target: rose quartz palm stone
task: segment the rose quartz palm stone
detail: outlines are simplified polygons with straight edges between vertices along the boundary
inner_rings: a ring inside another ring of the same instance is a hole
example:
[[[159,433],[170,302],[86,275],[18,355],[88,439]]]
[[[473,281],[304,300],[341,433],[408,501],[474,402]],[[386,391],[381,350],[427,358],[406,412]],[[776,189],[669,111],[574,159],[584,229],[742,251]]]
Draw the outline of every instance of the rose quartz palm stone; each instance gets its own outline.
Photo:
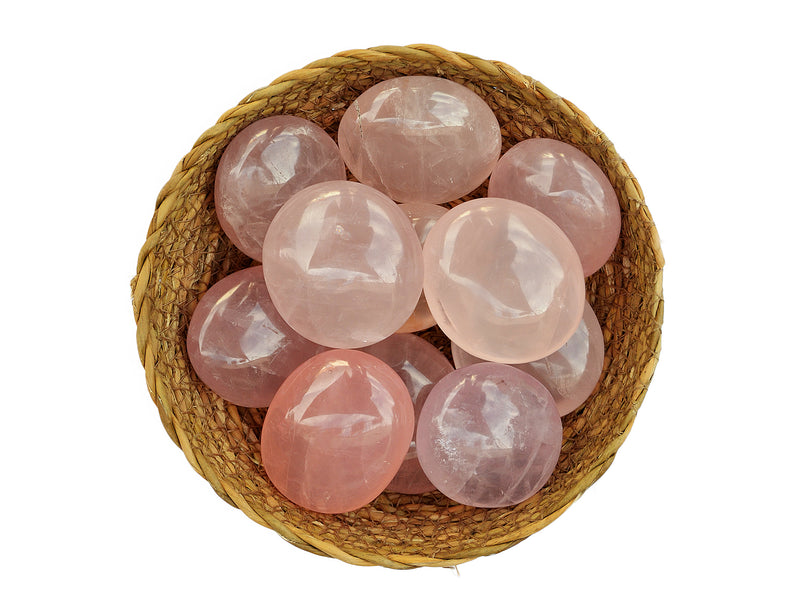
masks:
[[[362,350],[380,359],[392,368],[402,379],[408,390],[415,409],[415,416],[418,417],[428,395],[435,383],[454,370],[450,362],[435,346],[418,336],[406,333],[394,335]],[[411,494],[421,494],[435,489],[422,470],[417,457],[415,438],[412,438],[410,446],[403,462],[394,478],[387,486],[387,491]]]
[[[314,185],[295,194],[275,216],[266,236],[263,251],[263,266],[266,283],[277,309],[287,323],[305,337],[322,345],[339,348],[358,348],[380,341],[395,332],[411,315],[420,297],[422,285],[422,254],[419,240],[408,219],[396,203],[380,192],[360,183],[335,181]]]
[[[497,118],[483,99],[465,86],[443,78],[424,76],[406,76],[383,81],[367,89],[349,106],[341,120],[338,132],[338,142],[344,161],[358,180],[385,193],[398,202],[424,202],[438,204],[455,200],[475,189],[489,176],[500,155],[501,135]]]
[[[564,345],[553,353],[540,360],[513,366],[537,378],[551,392],[561,417],[579,408],[588,398],[593,391],[602,373],[604,356],[604,340],[601,327],[591,306],[586,301],[581,322],[575,332]],[[484,361],[467,353],[455,344],[451,344],[453,359],[457,369]]]
[[[562,441],[562,426],[553,398],[544,386],[530,375],[505,364],[481,363],[456,370],[439,381],[430,393],[420,415],[417,432],[417,445],[419,460],[426,474],[439,491],[449,498],[465,505],[490,508],[515,505],[531,497],[547,482],[557,463]]]
[[[575,247],[581,259],[584,275],[588,276],[596,271],[607,261],[614,249],[620,234],[621,218],[618,200],[610,181],[594,161],[574,146],[560,141],[543,138],[532,138],[516,144],[501,157],[491,176],[488,191],[489,196],[506,198],[525,203],[543,212],[562,228]]]
[[[187,335],[187,349],[190,361],[199,378],[212,390],[231,403],[248,407],[263,407],[268,406],[277,389],[294,369],[309,358],[326,349],[298,335],[281,317],[270,300],[261,266],[245,269],[228,275],[211,287],[200,299],[191,317]]]
[[[339,513],[355,510],[374,500],[385,488],[397,471],[407,452],[414,428],[414,409],[405,385],[400,377],[382,361],[361,351],[336,349],[322,353],[308,360],[290,375],[278,391],[266,415],[262,431],[261,448],[263,464],[271,482],[291,501],[307,509],[324,513]]]
[[[424,244],[428,234],[433,225],[448,209],[440,205],[420,203],[406,203],[398,205],[408,217],[421,243]],[[398,333],[404,333],[421,331],[436,325],[435,320],[429,310],[424,294],[422,293],[412,315],[398,331]]]
[[[215,207],[221,227],[235,245],[252,259],[261,260],[262,245],[269,224],[279,209],[293,194],[310,185],[326,181],[346,179],[345,167],[337,146],[324,130],[310,121],[292,115],[276,115],[256,121],[237,134],[225,149],[217,169],[215,183]]]
[[[582,315],[585,298],[584,280],[578,254],[563,232],[549,219],[538,211],[521,203],[505,199],[489,198],[465,202],[449,210],[431,229],[423,249],[425,274],[424,291],[430,309],[438,325],[451,340],[467,352],[484,360],[506,363],[521,363],[540,359],[552,353],[564,344],[577,328]]]

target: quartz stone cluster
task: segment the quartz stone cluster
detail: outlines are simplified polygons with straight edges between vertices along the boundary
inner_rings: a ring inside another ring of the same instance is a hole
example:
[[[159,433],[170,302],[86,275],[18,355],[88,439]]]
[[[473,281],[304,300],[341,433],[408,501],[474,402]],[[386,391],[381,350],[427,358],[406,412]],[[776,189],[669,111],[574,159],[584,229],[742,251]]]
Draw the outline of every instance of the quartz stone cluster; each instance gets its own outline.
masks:
[[[456,502],[481,507],[503,507],[527,501],[547,484],[561,453],[561,417],[577,409],[591,396],[603,369],[604,343],[601,326],[586,299],[584,278],[605,264],[618,241],[621,217],[614,190],[599,167],[579,149],[557,141],[533,137],[501,153],[501,127],[488,105],[469,87],[438,77],[410,76],[379,82],[351,102],[338,127],[338,143],[319,126],[293,115],[270,116],[250,124],[231,140],[220,160],[215,183],[215,206],[222,229],[242,252],[261,263],[222,278],[203,294],[191,315],[186,350],[196,374],[210,392],[238,406],[266,409],[261,439],[261,462],[273,486],[289,500],[313,512],[336,513],[358,510],[383,493],[423,494],[438,491]],[[442,351],[415,333],[437,326],[448,337],[454,365]],[[454,203],[488,180],[488,197]]]

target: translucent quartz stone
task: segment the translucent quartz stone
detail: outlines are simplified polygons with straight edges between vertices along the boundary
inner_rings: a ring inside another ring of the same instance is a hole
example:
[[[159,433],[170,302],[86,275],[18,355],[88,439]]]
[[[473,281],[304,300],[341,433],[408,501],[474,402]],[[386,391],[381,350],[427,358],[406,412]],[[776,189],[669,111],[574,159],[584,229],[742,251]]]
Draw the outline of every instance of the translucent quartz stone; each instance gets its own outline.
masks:
[[[533,495],[547,482],[557,463],[562,441],[562,426],[553,398],[543,385],[530,375],[505,364],[481,363],[453,371],[434,386],[420,414],[417,432],[417,445],[419,460],[429,479],[444,495],[462,504],[481,507],[501,507],[520,503]]]
[[[586,301],[582,319],[576,331],[562,347],[552,354],[540,360],[513,366],[532,375],[542,383],[552,395],[561,416],[568,414],[582,405],[593,391],[602,373],[604,354],[604,342],[602,330],[595,314],[590,305]],[[451,344],[453,359],[457,369],[484,361],[467,353],[455,344]]]
[[[423,250],[425,274],[424,289],[429,307],[438,325],[450,339],[467,352],[485,360],[506,363],[522,363],[540,359],[560,348],[575,331],[580,321],[585,300],[584,280],[578,255],[566,236],[553,222],[538,211],[521,203],[505,199],[490,198],[465,202],[449,210],[431,229]]]
[[[420,203],[405,203],[399,205],[411,221],[412,226],[417,234],[421,244],[423,244],[432,226],[448,209],[439,205]],[[429,310],[424,294],[422,293],[412,315],[398,331],[398,333],[415,332],[424,330],[435,325],[435,320]]]
[[[288,115],[277,115],[256,121],[237,134],[225,149],[218,166],[215,183],[215,207],[221,227],[235,245],[247,255],[261,261],[262,245],[269,224],[279,209],[293,194],[310,185],[326,181],[346,179],[346,171],[336,143],[323,129],[308,120]]]
[[[408,219],[396,203],[378,191],[359,183],[344,181],[317,184],[299,192],[288,201],[275,217],[266,235],[263,254],[263,267],[268,289],[279,312],[287,322],[303,336],[327,347],[356,348],[375,343],[394,333],[411,315],[421,294],[423,272],[420,242]]]
[[[338,142],[344,161],[359,181],[382,191],[398,202],[424,202],[438,204],[455,200],[475,189],[489,176],[500,155],[501,145],[500,127],[493,112],[483,99],[466,87],[447,79],[425,76],[406,76],[380,82],[362,93],[348,108],[341,120],[338,132]]]
[[[614,189],[606,176],[594,161],[578,149],[564,142],[543,138],[533,138],[518,143],[503,155],[491,175],[488,196],[507,198],[525,203],[543,212],[562,228],[575,247],[581,259],[584,275],[588,276],[596,271],[608,260],[616,245],[620,232],[621,220],[619,204]]]
[[[387,364],[401,377],[407,388],[415,408],[415,416],[418,416],[433,385],[446,375],[454,370],[450,362],[435,346],[418,336],[410,334],[396,334],[376,344],[362,349]],[[412,439],[409,449],[401,466],[394,478],[387,486],[387,491],[411,494],[418,494],[431,491],[435,489],[423,472],[418,462],[415,439]]]
[[[211,287],[201,298],[192,314],[187,335],[187,349],[190,361],[199,378],[210,388],[224,399],[241,406],[254,407],[267,407],[278,388],[289,374],[304,361],[326,349],[302,337],[285,323],[270,300],[261,266],[245,269],[228,275]]]
[[[326,513],[346,512],[360,508],[373,500],[381,493],[397,471],[408,450],[414,427],[414,409],[404,382],[389,366],[373,356],[354,350],[329,350],[310,359],[292,373],[278,391],[266,415],[262,431],[261,446],[263,464],[271,482],[291,501],[309,510]]]

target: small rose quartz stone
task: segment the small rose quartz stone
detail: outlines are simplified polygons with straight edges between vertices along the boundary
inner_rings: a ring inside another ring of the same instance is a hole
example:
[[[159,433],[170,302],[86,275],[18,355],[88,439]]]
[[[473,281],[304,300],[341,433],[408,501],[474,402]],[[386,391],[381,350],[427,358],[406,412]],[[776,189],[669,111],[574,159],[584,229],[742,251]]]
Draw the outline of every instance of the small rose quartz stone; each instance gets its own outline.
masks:
[[[187,335],[187,349],[190,361],[199,378],[210,388],[224,399],[234,404],[249,407],[267,407],[278,388],[292,371],[307,359],[326,349],[299,335],[284,322],[270,300],[261,266],[244,269],[226,276],[210,288],[200,299],[191,317]]]
[[[488,190],[489,196],[506,198],[522,202],[544,213],[563,229],[579,254],[585,277],[595,272],[608,260],[616,245],[620,234],[621,218],[618,200],[610,181],[594,161],[574,146],[560,141],[544,138],[532,138],[516,144],[503,155],[492,173]]]
[[[537,378],[551,392],[561,417],[577,409],[586,401],[593,391],[602,373],[604,356],[604,340],[602,330],[597,318],[590,305],[586,301],[582,319],[576,331],[563,346],[555,352],[540,360],[522,364],[511,365]],[[472,356],[453,343],[451,347],[455,366],[459,368],[482,362],[479,358]]]
[[[582,316],[585,298],[584,278],[577,253],[563,232],[549,219],[538,211],[521,203],[505,199],[490,198],[468,201],[453,208],[434,225],[429,234],[423,250],[425,274],[424,290],[429,307],[438,325],[451,340],[467,352],[484,360],[505,363],[522,363],[540,359],[560,348],[576,330]]]
[[[426,238],[433,225],[448,209],[440,205],[420,203],[406,203],[399,205],[411,222],[412,226],[417,234],[421,244],[424,244]],[[424,294],[422,293],[412,315],[398,331],[398,333],[404,333],[421,331],[436,325],[435,320],[429,310]]]
[[[501,135],[498,121],[488,104],[478,95],[466,87],[446,79],[427,76],[404,76],[380,82],[362,93],[348,108],[341,120],[338,132],[338,142],[344,161],[359,181],[382,191],[398,202],[422,202],[440,204],[457,199],[473,190],[486,180],[499,157],[501,149]]]
[[[420,297],[423,278],[421,244],[408,219],[396,203],[380,192],[360,183],[344,181],[318,184],[305,189],[293,196],[276,215],[266,235],[263,254],[263,268],[267,285],[276,307],[287,323],[305,337],[324,346],[340,348],[357,348],[378,342],[395,332],[411,315]]]
[[[382,361],[361,351],[336,349],[328,351],[311,358],[292,373],[278,391],[266,415],[262,431],[261,446],[263,464],[271,482],[291,501],[307,509],[324,513],[339,513],[355,510],[374,500],[385,488],[399,468],[408,450],[414,427],[414,409],[407,389],[401,378]]]
[[[553,398],[544,386],[530,375],[505,364],[481,363],[456,370],[439,381],[430,393],[420,415],[417,432],[418,457],[423,469],[436,488],[449,498],[465,505],[490,508],[515,505],[529,498],[542,488],[552,474],[559,456],[562,439],[562,425]]]
[[[261,260],[263,241],[270,222],[281,206],[295,193],[313,184],[331,180],[346,180],[345,166],[335,142],[323,129],[308,120],[289,115],[276,115],[256,121],[237,134],[225,149],[218,165],[215,182],[215,207],[221,227],[235,245],[252,259]]]
[[[408,390],[415,409],[415,417],[418,417],[428,395],[435,383],[454,370],[450,362],[435,346],[418,336],[410,334],[395,334],[374,345],[366,347],[362,350],[380,359],[392,368],[402,379]],[[417,457],[415,438],[412,438],[407,454],[396,475],[387,486],[387,491],[411,494],[421,494],[435,489],[422,470]]]

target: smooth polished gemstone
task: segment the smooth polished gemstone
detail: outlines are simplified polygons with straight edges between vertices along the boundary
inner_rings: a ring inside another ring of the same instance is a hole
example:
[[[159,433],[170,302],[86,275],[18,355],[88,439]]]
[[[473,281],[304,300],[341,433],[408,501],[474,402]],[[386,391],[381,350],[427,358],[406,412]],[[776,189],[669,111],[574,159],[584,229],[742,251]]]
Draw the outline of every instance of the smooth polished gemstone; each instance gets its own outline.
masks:
[[[426,238],[433,225],[448,209],[440,205],[421,203],[405,203],[399,205],[411,222],[412,226],[417,234],[421,244],[424,244]],[[412,315],[398,331],[398,333],[417,332],[435,326],[435,320],[429,310],[424,293],[422,293]]]
[[[540,360],[513,366],[537,378],[551,393],[561,416],[565,415],[579,408],[588,398],[593,391],[602,373],[604,354],[604,341],[601,327],[591,306],[586,301],[582,319],[576,331],[563,346],[553,353]],[[454,343],[451,346],[455,367],[460,368],[484,361],[469,354]]]
[[[488,192],[489,196],[506,198],[525,203],[544,213],[563,229],[579,254],[586,277],[595,272],[608,260],[616,245],[620,233],[621,219],[619,203],[610,181],[594,161],[574,146],[560,141],[544,138],[533,138],[518,143],[503,155],[491,175]]]
[[[261,444],[263,464],[271,482],[290,500],[307,509],[324,513],[337,513],[355,510],[369,503],[381,493],[397,471],[407,452],[414,428],[414,409],[404,382],[389,366],[373,356],[357,350],[331,350],[311,358],[292,373],[278,391],[267,413],[263,426]]]
[[[187,349],[190,361],[199,378],[216,393],[233,404],[249,407],[267,407],[278,388],[292,371],[310,357],[327,349],[302,337],[285,323],[275,308],[268,293],[261,267],[257,266],[232,273],[215,284],[200,299],[191,317],[187,335]]]
[[[506,363],[520,363],[541,359],[561,347],[574,332],[580,322],[585,299],[584,279],[578,255],[566,236],[553,222],[538,211],[521,203],[505,199],[490,198],[468,201],[453,208],[434,225],[429,234],[423,250],[425,272],[424,289],[429,307],[438,325],[450,339],[467,352],[484,360]]]
[[[346,179],[346,171],[336,143],[323,129],[310,121],[292,115],[276,115],[256,121],[237,134],[225,149],[218,165],[215,182],[215,207],[221,227],[235,245],[247,255],[261,261],[262,245],[269,224],[279,209],[293,194],[310,185],[326,181]]]
[[[359,183],[345,181],[318,184],[305,189],[293,196],[276,215],[264,241],[263,267],[268,289],[279,312],[287,322],[303,336],[325,346],[340,348],[357,348],[378,342],[395,332],[411,315],[420,297],[423,277],[421,245],[408,219],[396,203],[378,191]]]
[[[406,333],[393,335],[376,344],[362,350],[380,359],[391,367],[402,379],[408,390],[415,409],[415,416],[418,417],[427,397],[435,383],[454,370],[450,362],[435,346],[418,336]],[[418,494],[431,491],[435,489],[422,470],[417,457],[415,438],[411,442],[404,460],[393,480],[387,485],[387,491],[411,494]]]
[[[466,87],[446,79],[427,76],[406,76],[380,82],[362,93],[350,106],[342,117],[338,132],[338,142],[344,161],[359,181],[382,191],[398,202],[422,202],[439,204],[455,200],[477,188],[490,174],[500,155],[501,137],[498,121],[488,104],[478,95]]]
[[[440,492],[459,503],[479,507],[499,507],[517,504],[531,497],[547,482],[557,463],[562,441],[562,428],[559,415],[552,397],[545,387],[533,377],[513,367],[491,363],[482,363],[456,370],[442,379],[433,388],[420,415],[417,433],[417,445],[419,460],[426,474]]]

